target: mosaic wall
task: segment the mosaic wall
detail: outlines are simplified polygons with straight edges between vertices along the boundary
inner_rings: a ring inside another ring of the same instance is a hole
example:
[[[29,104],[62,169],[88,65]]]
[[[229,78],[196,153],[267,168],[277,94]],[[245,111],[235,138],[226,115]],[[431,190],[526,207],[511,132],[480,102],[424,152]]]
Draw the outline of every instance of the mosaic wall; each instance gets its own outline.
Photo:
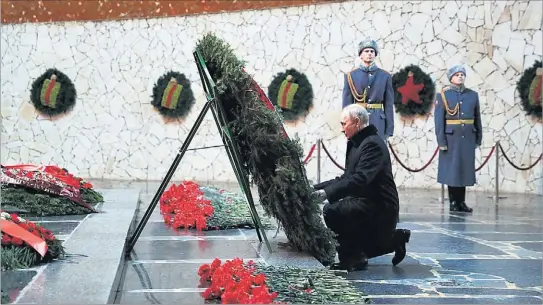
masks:
[[[56,163],[83,177],[118,179],[162,179],[201,109],[204,99],[192,53],[197,40],[210,30],[229,41],[239,56],[247,61],[247,69],[265,89],[277,73],[293,68],[306,74],[314,90],[314,106],[304,121],[286,126],[290,135],[299,134],[306,152],[320,136],[333,156],[343,165],[345,142],[338,123],[344,72],[358,63],[355,59],[357,43],[366,36],[376,38],[381,48],[377,61],[383,68],[393,73],[412,63],[417,64],[435,80],[439,89],[446,83],[445,71],[451,65],[461,63],[467,66],[467,85],[480,93],[484,131],[483,145],[477,152],[477,165],[489,153],[496,140],[500,140],[508,156],[515,164],[525,166],[533,162],[542,152],[542,127],[540,122],[524,114],[515,87],[524,70],[542,58],[541,1],[360,1],[191,16],[123,20],[44,23],[18,23],[23,13],[6,12],[5,7],[20,1],[3,1],[2,19],[16,23],[3,25],[1,37],[2,163]],[[77,90],[77,102],[72,112],[59,119],[51,120],[39,115],[29,101],[32,82],[50,67],[56,67],[72,80]],[[397,117],[395,134],[391,142],[401,161],[412,168],[419,168],[429,160],[437,146],[432,115],[411,121]],[[180,122],[165,121],[151,105],[152,90],[158,78],[170,70],[184,73],[191,82],[196,101],[187,118]],[[174,179],[194,178],[200,180],[236,180],[222,147],[188,152]],[[517,171],[502,159],[500,166],[500,186],[503,191],[542,193],[542,168],[539,164],[529,171]],[[437,159],[424,171],[413,173],[406,171],[394,160],[395,179],[399,186],[438,188],[436,180]],[[212,118],[207,117],[191,148],[221,144]],[[495,164],[492,158],[479,172],[477,189],[493,191]],[[323,159],[322,178],[331,178],[341,172],[329,160]],[[316,161],[312,159],[307,166],[309,178],[316,179]],[[141,16],[142,9],[135,9],[124,16]],[[47,21],[42,13],[32,19]]]

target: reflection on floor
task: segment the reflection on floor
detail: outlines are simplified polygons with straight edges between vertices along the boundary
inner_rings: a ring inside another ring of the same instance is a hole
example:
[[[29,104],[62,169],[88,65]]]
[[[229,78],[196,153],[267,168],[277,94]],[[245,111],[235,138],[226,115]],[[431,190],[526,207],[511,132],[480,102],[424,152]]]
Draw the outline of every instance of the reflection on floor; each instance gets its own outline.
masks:
[[[371,260],[367,270],[350,273],[345,275],[355,285],[368,294],[374,303],[440,303],[444,304],[473,303],[542,303],[542,251],[541,196],[510,195],[496,204],[485,194],[468,194],[469,204],[475,209],[473,214],[449,213],[447,205],[442,205],[438,200],[439,192],[429,192],[425,190],[401,191],[401,215],[398,227],[412,229],[411,241],[408,245],[408,258],[397,267],[390,265],[391,256],[380,257]],[[136,257],[127,272],[125,285],[118,301],[122,303],[139,303],[156,304],[165,302],[202,303],[197,286],[196,270],[200,263],[216,257],[227,258],[236,257],[259,259],[260,253],[253,248],[256,238],[253,230],[233,230],[204,233],[199,236],[188,236],[182,232],[173,232],[165,228],[159,216],[156,212],[135,249]],[[157,187],[153,185],[149,188],[153,191]]]

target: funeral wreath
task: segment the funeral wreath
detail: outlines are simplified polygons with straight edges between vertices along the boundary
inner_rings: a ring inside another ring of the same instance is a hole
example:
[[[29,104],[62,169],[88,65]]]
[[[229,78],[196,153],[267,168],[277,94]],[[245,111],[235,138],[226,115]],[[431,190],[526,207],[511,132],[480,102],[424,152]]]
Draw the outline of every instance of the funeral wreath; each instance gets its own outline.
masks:
[[[536,73],[538,68],[541,69],[542,67],[542,61],[536,61],[532,67],[526,69],[521,77],[517,83],[516,89],[519,93],[522,106],[523,109],[526,113],[526,115],[531,115],[541,119],[542,117],[542,96],[543,82],[542,84],[543,75]]]
[[[185,75],[174,71],[169,71],[158,79],[153,89],[152,104],[159,113],[165,117],[170,118],[182,118],[187,115],[195,101],[194,95],[191,89],[190,82]]]
[[[299,141],[290,139],[285,134],[281,120],[270,103],[271,110],[264,101],[260,91],[250,75],[244,71],[244,62],[238,59],[228,44],[212,34],[207,34],[197,42],[197,49],[201,54],[216,85],[217,98],[223,105],[230,135],[238,147],[243,167],[258,190],[261,204],[267,215],[276,218],[283,227],[292,248],[309,253],[324,264],[333,262],[335,255],[335,243],[333,233],[324,226],[321,217],[322,212],[315,199],[311,195],[311,188],[305,174],[305,169],[301,162],[303,152]]]
[[[49,216],[72,215],[87,214],[96,212],[93,206],[104,201],[102,194],[95,190],[92,184],[70,173],[66,169],[50,165],[46,166],[40,165],[23,164],[19,165],[2,166],[0,183],[2,199],[2,205],[18,209],[27,214],[42,216]]]
[[[289,69],[284,72],[278,73],[271,82],[268,88],[268,96],[275,106],[281,109],[281,114],[285,121],[294,121],[302,117],[307,114],[312,105],[313,99],[313,89],[308,79],[305,74],[299,72],[295,69]]]
[[[394,99],[395,111],[404,117],[409,117],[428,114],[433,103],[435,92],[435,85],[430,76],[423,71],[418,65],[409,65],[398,72],[393,74],[392,79],[392,83],[395,95]]]
[[[76,90],[71,80],[65,74],[54,68],[49,69],[34,81],[31,87],[31,94],[30,99],[35,108],[39,113],[53,117],[57,115],[69,112],[74,107],[77,95]]]
[[[11,214],[2,211],[0,219],[2,222],[2,228],[1,247],[2,251],[1,260],[1,269],[6,270],[28,268],[39,264],[46,263],[64,256],[65,252],[61,242],[54,235],[51,231],[33,222],[24,219],[15,214]]]

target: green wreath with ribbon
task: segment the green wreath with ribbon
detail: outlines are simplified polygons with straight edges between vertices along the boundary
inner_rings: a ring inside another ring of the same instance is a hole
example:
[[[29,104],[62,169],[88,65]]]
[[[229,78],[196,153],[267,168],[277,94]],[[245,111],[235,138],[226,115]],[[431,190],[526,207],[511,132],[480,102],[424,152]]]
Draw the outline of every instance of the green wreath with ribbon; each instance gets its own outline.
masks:
[[[425,115],[429,113],[435,97],[435,85],[430,76],[423,71],[418,65],[409,65],[404,68],[392,76],[392,83],[395,95],[394,99],[395,111],[404,117],[411,117],[419,115]]]
[[[77,95],[75,87],[69,77],[55,68],[49,69],[34,81],[31,87],[31,93],[30,100],[31,102],[39,113],[53,117],[57,115],[69,112],[75,105]]]
[[[270,100],[276,107],[280,108],[280,113],[285,121],[295,121],[307,114],[312,105],[314,96],[312,87],[308,79],[305,74],[301,73],[294,69],[289,69],[284,72],[278,73],[271,82],[268,88],[268,96]]]
[[[542,117],[542,101],[543,75],[537,73],[537,68],[542,69],[542,61],[536,61],[532,67],[526,69],[520,79],[518,80],[516,88],[519,93],[521,101],[522,106],[527,115],[531,115],[541,119]]]
[[[190,86],[190,82],[185,75],[174,71],[169,71],[158,79],[153,89],[152,104],[159,113],[165,117],[172,118],[181,118],[187,115],[195,101],[195,98]]]

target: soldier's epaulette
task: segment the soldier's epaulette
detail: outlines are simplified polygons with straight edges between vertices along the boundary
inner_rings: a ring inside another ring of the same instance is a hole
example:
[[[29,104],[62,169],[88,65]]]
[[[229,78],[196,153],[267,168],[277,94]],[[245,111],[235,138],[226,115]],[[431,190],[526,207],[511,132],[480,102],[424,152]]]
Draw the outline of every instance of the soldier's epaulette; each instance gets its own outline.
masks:
[[[382,71],[390,75],[392,74],[390,72],[383,69],[380,70]]]

